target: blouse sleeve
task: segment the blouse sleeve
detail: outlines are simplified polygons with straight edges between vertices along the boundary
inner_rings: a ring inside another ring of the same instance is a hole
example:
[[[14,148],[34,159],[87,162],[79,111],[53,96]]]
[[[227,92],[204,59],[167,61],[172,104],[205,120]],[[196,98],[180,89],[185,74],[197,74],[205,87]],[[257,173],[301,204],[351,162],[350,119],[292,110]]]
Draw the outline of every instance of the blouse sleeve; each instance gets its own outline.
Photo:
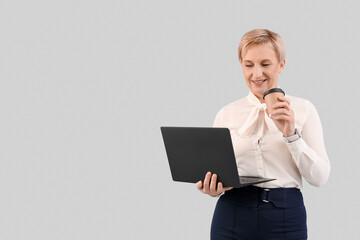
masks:
[[[306,104],[306,109],[307,117],[305,123],[301,132],[302,138],[290,143],[287,143],[290,152],[300,172],[304,179],[312,185],[319,187],[325,184],[328,179],[330,171],[330,163],[326,151],[323,138],[323,132],[321,122],[317,111],[311,102],[307,101]]]
[[[214,127],[224,127],[223,125],[223,121],[222,117],[223,119],[222,113],[223,109],[221,109],[217,114],[214,121],[213,126]]]

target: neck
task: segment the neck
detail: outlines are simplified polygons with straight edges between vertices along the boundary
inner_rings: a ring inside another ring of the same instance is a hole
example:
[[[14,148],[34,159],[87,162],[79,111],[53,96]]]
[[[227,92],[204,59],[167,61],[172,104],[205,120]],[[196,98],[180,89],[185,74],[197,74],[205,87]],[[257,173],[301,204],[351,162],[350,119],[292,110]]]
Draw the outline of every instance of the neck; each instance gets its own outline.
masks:
[[[258,96],[254,94],[256,98],[261,102],[259,103],[265,103],[264,98],[263,100],[262,96]]]

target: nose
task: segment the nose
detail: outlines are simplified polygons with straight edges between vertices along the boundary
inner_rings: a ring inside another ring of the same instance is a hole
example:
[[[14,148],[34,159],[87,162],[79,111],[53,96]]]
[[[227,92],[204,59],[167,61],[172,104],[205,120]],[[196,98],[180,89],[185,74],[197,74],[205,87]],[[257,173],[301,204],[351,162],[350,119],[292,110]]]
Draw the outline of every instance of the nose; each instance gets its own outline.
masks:
[[[254,67],[253,76],[256,80],[257,79],[261,77],[262,75],[262,69],[258,66],[256,67]]]

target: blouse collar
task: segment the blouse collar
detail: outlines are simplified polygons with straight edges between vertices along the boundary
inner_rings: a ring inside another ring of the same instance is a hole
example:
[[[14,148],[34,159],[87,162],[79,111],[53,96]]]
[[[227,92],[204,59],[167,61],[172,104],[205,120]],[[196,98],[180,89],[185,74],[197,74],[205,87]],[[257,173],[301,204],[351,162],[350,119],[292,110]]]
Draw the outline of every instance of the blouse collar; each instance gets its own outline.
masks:
[[[248,94],[247,98],[250,104],[255,105],[253,106],[258,106],[262,105],[262,108],[265,110],[267,108],[265,103],[261,103],[257,97],[249,90],[249,94]]]

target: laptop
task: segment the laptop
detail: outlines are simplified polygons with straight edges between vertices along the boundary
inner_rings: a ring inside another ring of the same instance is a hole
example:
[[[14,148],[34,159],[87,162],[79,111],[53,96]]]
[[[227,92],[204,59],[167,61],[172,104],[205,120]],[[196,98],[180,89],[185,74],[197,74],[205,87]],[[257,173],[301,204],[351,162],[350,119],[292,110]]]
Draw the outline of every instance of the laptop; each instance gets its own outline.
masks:
[[[271,178],[264,178],[256,176],[239,176],[232,143],[229,128],[195,127],[168,127],[162,126],[161,130],[164,143],[173,180],[182,182],[195,183],[201,180],[204,180],[205,174],[209,171],[217,174],[217,181],[222,182],[224,187],[233,187],[238,188],[261,183],[276,180]]]

